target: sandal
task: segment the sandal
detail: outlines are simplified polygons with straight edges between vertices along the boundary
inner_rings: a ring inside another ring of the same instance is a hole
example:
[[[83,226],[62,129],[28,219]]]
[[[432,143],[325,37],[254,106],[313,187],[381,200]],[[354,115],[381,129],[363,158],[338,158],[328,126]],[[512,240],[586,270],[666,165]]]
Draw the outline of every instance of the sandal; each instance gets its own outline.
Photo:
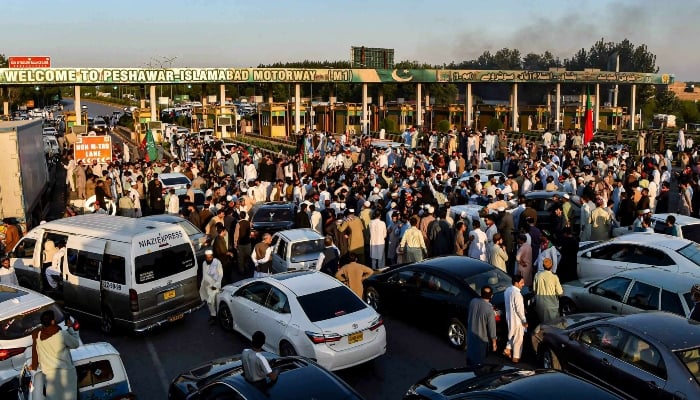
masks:
[[[509,359],[511,358],[511,353],[510,349],[505,349],[502,354],[504,356]]]

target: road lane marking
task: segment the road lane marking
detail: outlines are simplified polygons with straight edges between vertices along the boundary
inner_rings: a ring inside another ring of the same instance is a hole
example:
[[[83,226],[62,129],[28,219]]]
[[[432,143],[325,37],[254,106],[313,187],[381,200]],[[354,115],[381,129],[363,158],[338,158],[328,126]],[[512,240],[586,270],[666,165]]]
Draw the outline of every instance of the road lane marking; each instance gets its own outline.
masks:
[[[167,396],[169,385],[169,383],[162,364],[158,356],[155,348],[153,344],[150,340],[146,340],[146,345],[151,357],[154,366],[164,392]]]

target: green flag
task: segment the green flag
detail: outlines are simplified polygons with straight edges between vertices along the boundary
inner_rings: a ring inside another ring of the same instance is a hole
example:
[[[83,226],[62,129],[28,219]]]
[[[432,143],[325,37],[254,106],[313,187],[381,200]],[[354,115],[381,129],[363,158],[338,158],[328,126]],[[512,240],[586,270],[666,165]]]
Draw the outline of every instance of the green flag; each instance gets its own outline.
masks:
[[[158,153],[152,132],[149,128],[146,134],[146,149],[149,160],[150,161],[156,161],[158,157]]]

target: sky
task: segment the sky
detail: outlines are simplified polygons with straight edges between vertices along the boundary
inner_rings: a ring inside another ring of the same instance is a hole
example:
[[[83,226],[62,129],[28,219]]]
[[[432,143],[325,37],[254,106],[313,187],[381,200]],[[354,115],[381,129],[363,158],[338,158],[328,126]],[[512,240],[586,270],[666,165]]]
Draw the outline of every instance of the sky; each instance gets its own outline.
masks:
[[[350,60],[350,46],[395,48],[395,61],[410,60],[438,64],[474,59],[487,50],[493,53],[502,48],[518,48],[521,54],[551,52],[562,59],[569,58],[580,48],[588,49],[600,38],[617,43],[626,38],[636,45],[646,44],[650,52],[656,54],[660,72],[674,74],[677,81],[691,80],[700,81],[700,52],[692,45],[699,37],[700,0],[539,0],[441,0],[353,0],[349,1],[269,0],[70,0],[46,0],[30,2],[23,0],[2,0],[2,23],[0,27],[0,53],[9,56],[51,56],[53,67],[144,67],[148,66],[197,67],[253,67],[278,61],[329,60]]]

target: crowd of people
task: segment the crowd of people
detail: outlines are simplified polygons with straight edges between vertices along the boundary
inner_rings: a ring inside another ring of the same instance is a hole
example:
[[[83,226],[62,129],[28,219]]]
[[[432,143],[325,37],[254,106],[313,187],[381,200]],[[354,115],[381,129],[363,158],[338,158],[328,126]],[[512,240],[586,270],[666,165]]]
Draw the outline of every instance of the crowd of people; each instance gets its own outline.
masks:
[[[270,201],[285,201],[297,204],[296,226],[314,229],[325,237],[325,247],[316,268],[344,281],[361,297],[363,279],[387,265],[420,261],[429,256],[461,255],[488,262],[512,276],[514,289],[508,294],[506,316],[513,334],[504,354],[517,362],[522,353],[522,334],[527,326],[519,290],[526,286],[535,293],[538,321],[548,321],[558,315],[558,297],[563,294],[561,283],[576,278],[576,257],[579,241],[608,239],[619,229],[639,231],[651,230],[650,213],[676,212],[697,217],[700,210],[700,159],[693,149],[682,148],[681,152],[633,150],[619,143],[608,145],[583,145],[581,131],[546,132],[537,140],[528,140],[524,135],[470,130],[422,133],[410,128],[401,137],[402,142],[377,141],[368,136],[333,135],[320,132],[303,132],[297,136],[295,154],[283,155],[239,143],[231,145],[171,133],[169,155],[160,161],[129,160],[127,149],[121,160],[105,165],[87,165],[66,156],[67,185],[79,199],[95,195],[97,207],[113,202],[121,215],[133,217],[162,213],[180,215],[199,227],[208,237],[210,246],[203,268],[202,298],[208,300],[224,285],[236,279],[235,272],[243,276],[269,273],[270,237],[254,246],[250,238],[250,211],[254,204]],[[157,174],[179,171],[191,180],[184,200],[164,190]],[[537,190],[552,191],[548,205],[549,223],[538,222],[538,211],[525,194]],[[484,339],[485,346],[473,348],[480,353],[489,347],[492,333],[489,321],[470,326],[470,335]],[[478,215],[454,211],[456,205],[478,205]],[[667,233],[680,235],[674,220],[669,218]],[[481,307],[473,306],[468,319],[478,321]],[[502,173],[481,178],[479,169],[495,170]],[[678,199],[671,199],[671,184],[678,181]],[[490,300],[490,288],[483,288],[480,300]],[[196,204],[195,192],[203,192],[203,204]],[[678,163],[680,173],[672,174],[674,162]],[[479,355],[468,355],[478,365]]]

